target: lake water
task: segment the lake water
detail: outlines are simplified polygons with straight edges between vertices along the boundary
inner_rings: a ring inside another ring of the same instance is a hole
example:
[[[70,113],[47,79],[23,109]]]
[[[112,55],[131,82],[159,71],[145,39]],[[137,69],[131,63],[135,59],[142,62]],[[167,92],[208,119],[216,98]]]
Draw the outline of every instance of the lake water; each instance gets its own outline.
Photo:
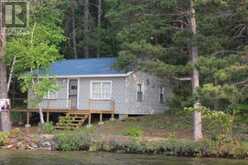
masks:
[[[24,152],[0,151],[0,165],[248,165],[248,160],[240,160],[218,159],[212,159],[184,158],[168,157],[160,155],[156,156],[144,155],[122,154],[100,153],[75,152],[64,152],[60,153],[56,152]]]

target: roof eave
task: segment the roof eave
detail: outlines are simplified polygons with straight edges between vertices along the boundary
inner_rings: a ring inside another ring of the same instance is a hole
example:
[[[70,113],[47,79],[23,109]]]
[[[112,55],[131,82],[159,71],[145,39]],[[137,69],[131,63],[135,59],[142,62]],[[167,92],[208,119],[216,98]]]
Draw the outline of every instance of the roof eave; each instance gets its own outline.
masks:
[[[83,75],[63,75],[47,76],[45,77],[54,78],[98,78],[113,77],[127,77],[134,72],[127,72],[129,73],[119,74],[99,74]],[[42,75],[41,77],[43,77]]]

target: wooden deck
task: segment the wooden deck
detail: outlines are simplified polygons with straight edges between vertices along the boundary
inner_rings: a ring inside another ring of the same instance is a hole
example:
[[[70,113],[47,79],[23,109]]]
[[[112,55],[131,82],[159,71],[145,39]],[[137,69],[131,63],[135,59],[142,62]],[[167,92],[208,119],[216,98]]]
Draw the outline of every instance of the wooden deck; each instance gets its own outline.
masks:
[[[71,112],[69,113],[85,114],[90,114],[88,113],[95,114],[102,114],[100,113],[107,114],[111,114],[115,111],[109,110],[83,110],[67,109],[42,109],[43,113],[67,113]],[[34,113],[39,112],[39,109],[11,109],[11,112],[21,112],[28,113],[26,112]]]
[[[111,118],[112,120],[114,119],[115,109],[115,102],[112,100],[95,100],[89,99],[89,109],[84,110],[72,109],[42,109],[43,113],[46,113],[46,121],[49,122],[50,120],[49,118],[51,113],[55,113],[70,114],[80,114],[88,116],[87,121],[88,119],[88,126],[91,126],[91,118],[92,114],[99,114],[99,122],[100,124],[103,123],[102,118],[103,118],[103,114],[111,114]],[[15,112],[26,113],[26,125],[27,127],[30,126],[30,113],[39,113],[39,109],[11,109],[11,112]],[[97,101],[98,102],[110,102],[112,106],[111,109],[96,109],[90,108],[95,104],[93,103]]]

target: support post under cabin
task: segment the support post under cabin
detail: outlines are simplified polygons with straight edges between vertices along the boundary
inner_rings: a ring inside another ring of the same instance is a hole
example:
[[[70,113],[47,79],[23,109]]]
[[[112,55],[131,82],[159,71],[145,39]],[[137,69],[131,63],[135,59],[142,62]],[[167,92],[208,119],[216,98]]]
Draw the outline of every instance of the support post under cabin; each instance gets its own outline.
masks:
[[[115,118],[114,119],[115,109],[115,103],[112,99],[112,108],[111,119],[109,120],[113,121]]]
[[[90,128],[91,126],[91,100],[89,98],[88,102],[89,112],[88,116],[89,115],[88,119],[88,123],[87,127]]]
[[[49,122],[50,118],[49,114],[50,115],[49,111],[48,113],[47,111],[47,114],[46,118],[47,116],[46,122]]]
[[[103,125],[104,124],[103,119],[103,115],[104,114],[100,113],[100,120],[98,124],[101,125]]]
[[[27,112],[26,117],[26,123],[25,127],[28,128],[30,128],[31,127],[30,122],[30,112]]]
[[[90,128],[91,126],[91,111],[89,114],[88,123],[87,127]]]

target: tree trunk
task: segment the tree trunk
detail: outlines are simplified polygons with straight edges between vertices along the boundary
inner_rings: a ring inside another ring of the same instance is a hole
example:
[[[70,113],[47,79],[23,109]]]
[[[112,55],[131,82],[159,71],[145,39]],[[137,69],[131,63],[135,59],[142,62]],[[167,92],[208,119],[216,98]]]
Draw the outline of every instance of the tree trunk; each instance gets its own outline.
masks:
[[[100,58],[100,45],[101,40],[100,36],[101,38],[100,33],[101,23],[102,9],[102,0],[98,0],[98,18],[97,25],[98,33],[98,37],[97,52],[97,57]]]
[[[43,111],[40,105],[39,106],[39,113],[40,119],[40,123],[42,124],[46,123],[44,121]]]
[[[2,25],[2,14],[3,16],[2,9],[2,0],[0,0],[0,99],[8,99],[7,86],[7,70],[6,66],[4,62],[5,48],[5,42],[6,36],[5,29]],[[1,131],[10,131],[11,129],[10,114],[9,110],[10,110],[10,106],[9,109],[4,109],[6,110],[2,112],[1,111],[0,125]]]
[[[75,5],[76,1],[74,0],[72,0],[71,3],[72,20],[72,36],[73,48],[74,58],[76,59],[78,58],[77,49],[76,33],[76,25],[75,16],[76,18],[75,14],[75,10],[76,4]]]
[[[89,56],[89,49],[88,45],[89,39],[88,40],[89,26],[89,0],[84,0],[84,45],[83,50],[84,48],[84,54],[85,58],[88,58]]]
[[[198,47],[194,44],[197,44],[193,42],[191,53],[192,53],[192,63],[194,68],[193,69],[192,81],[193,93],[195,94],[200,85],[199,84],[199,72],[197,68],[196,69],[196,65],[198,61]],[[199,111],[195,111],[193,115],[193,119],[194,123],[193,128],[193,136],[195,141],[198,141],[202,139],[203,138],[202,129],[202,121],[201,112]],[[194,37],[197,34],[196,19],[194,4],[193,0],[191,0],[190,3],[190,15],[191,29]],[[200,104],[199,100],[197,100],[194,105],[195,110],[200,108]]]
[[[8,80],[7,87],[7,93],[9,93],[11,83],[13,75],[15,65],[16,61],[16,56],[14,56],[11,67]]]

